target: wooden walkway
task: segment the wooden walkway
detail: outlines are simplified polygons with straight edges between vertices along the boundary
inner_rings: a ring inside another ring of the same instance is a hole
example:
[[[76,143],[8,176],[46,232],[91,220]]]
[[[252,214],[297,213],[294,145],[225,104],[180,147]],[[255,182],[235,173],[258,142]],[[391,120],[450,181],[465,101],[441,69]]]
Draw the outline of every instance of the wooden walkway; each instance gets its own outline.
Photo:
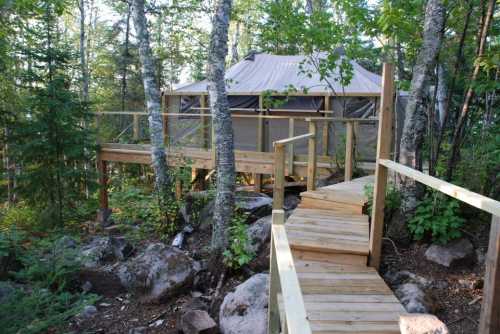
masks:
[[[398,317],[406,312],[375,269],[367,266],[369,247],[369,225],[368,216],[362,213],[367,200],[364,194],[364,186],[374,181],[373,175],[365,177],[302,193],[302,202],[285,223],[285,228],[293,258],[301,290],[308,319],[313,333],[349,333],[366,334],[399,333]]]

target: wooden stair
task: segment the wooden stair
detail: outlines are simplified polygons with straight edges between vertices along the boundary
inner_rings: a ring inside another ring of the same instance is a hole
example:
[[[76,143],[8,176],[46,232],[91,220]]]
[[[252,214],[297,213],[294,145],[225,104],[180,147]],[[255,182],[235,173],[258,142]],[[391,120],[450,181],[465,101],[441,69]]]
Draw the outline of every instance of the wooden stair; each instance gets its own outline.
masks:
[[[362,212],[367,202],[364,192],[365,185],[373,182],[373,176],[369,176],[302,193],[302,202],[287,220],[285,226],[308,316],[313,333],[345,334],[349,333],[366,334],[399,333],[398,317],[406,311],[375,269],[367,266],[369,247],[369,217]]]

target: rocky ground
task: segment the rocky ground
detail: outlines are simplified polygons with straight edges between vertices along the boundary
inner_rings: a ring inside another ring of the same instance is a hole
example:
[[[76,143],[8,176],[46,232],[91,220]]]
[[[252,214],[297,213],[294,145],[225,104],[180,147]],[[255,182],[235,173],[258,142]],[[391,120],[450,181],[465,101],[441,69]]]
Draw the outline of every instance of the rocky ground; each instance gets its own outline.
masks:
[[[465,232],[463,238],[452,243],[445,247],[434,245],[414,243],[409,248],[398,248],[386,239],[384,243],[381,271],[384,278],[402,301],[406,303],[405,307],[410,311],[433,313],[448,326],[450,333],[457,334],[468,334],[477,333],[481,303],[483,284],[485,255],[487,250],[489,230],[489,225],[476,220],[477,224],[471,228],[471,231]]]

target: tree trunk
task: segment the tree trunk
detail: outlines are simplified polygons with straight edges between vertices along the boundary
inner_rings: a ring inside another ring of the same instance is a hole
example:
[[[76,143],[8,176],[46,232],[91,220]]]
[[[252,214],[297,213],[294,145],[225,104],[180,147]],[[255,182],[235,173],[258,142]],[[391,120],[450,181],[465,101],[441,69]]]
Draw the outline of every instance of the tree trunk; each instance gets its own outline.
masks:
[[[141,70],[145,94],[149,125],[151,146],[151,152],[152,164],[155,176],[155,188],[158,194],[161,208],[165,209],[166,202],[172,198],[171,193],[170,181],[167,168],[166,157],[163,135],[163,119],[161,113],[160,93],[155,76],[155,68],[149,38],[149,34],[147,28],[147,21],[144,9],[144,0],[133,0],[132,8],[134,24],[139,45],[139,57],[141,65]]]
[[[231,53],[231,65],[232,65],[236,64],[239,60],[238,46],[239,42],[240,34],[240,23],[238,20],[236,23],[236,30],[234,35]]]
[[[452,99],[456,81],[463,64],[463,57],[465,41],[470,21],[470,19],[473,9],[473,2],[471,1],[467,12],[464,21],[464,26],[461,34],[452,76],[449,86],[447,89],[447,96],[443,102],[442,109],[442,120],[441,125],[438,136],[435,153],[433,159],[433,161],[437,163],[441,152],[442,141],[444,137],[444,133],[448,123],[449,123],[450,114],[449,110]],[[447,82],[444,80],[442,81],[445,83]],[[440,85],[441,81],[437,84]]]
[[[441,0],[428,0],[426,8],[423,35],[423,44],[416,61],[413,73],[409,97],[405,113],[405,118],[400,146],[400,162],[405,165],[420,170],[422,169],[422,148],[425,131],[426,117],[424,111],[424,99],[427,89],[429,76],[434,67],[441,43],[442,31],[444,23],[445,10]],[[416,182],[409,178],[402,178],[400,187],[401,186],[403,193],[402,211],[406,216],[412,212],[416,206],[417,201],[419,194],[419,189]]]
[[[125,111],[126,100],[127,96],[127,76],[129,61],[129,48],[130,26],[131,7],[130,3],[128,5],[126,23],[125,38],[124,45],[123,60],[122,58],[123,63],[121,83],[121,111]]]
[[[212,111],[216,150],[216,169],[217,173],[216,182],[216,195],[214,211],[214,221],[212,237],[212,265],[214,269],[217,263],[221,264],[223,251],[228,247],[228,232],[234,212],[235,170],[233,129],[225,85],[225,60],[228,50],[228,30],[232,0],[218,0],[216,6],[216,12],[214,17],[208,56],[208,90],[210,102],[210,107]]]
[[[470,104],[474,95],[474,91],[472,85],[469,85],[465,97],[457,122],[453,136],[451,152],[448,162],[446,178],[450,182],[455,167],[459,157],[459,152],[462,141],[464,126],[469,114],[470,108]],[[480,63],[479,61],[484,55],[490,23],[492,19],[496,0],[489,0],[488,4],[488,8],[483,20],[476,60],[471,78],[469,82],[473,83],[476,81],[480,71]]]
[[[85,0],[79,0],[80,20],[80,63],[82,74],[82,99],[85,103],[89,103],[89,79],[86,48],[86,43],[85,20]]]

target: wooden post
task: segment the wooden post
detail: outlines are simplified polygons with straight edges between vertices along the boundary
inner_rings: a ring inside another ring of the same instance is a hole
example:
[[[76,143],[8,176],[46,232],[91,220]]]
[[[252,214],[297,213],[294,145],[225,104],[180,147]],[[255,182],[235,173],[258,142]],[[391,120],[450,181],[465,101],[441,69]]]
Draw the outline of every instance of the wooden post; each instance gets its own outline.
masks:
[[[175,196],[176,200],[180,200],[182,197],[182,182],[181,180],[177,178],[175,181]]]
[[[207,113],[207,111],[203,108],[206,108],[206,100],[205,95],[200,95],[199,100],[200,98],[200,107],[202,108],[200,114],[202,115],[200,120],[201,122],[202,130],[201,128],[202,143],[202,147],[206,149],[208,149],[210,144],[209,141],[209,117],[204,115],[208,114]]]
[[[274,166],[274,176],[273,199],[273,209],[282,209],[284,204],[284,186],[285,178],[284,180],[285,162],[285,145],[281,144],[277,144],[275,147]]]
[[[99,192],[99,200],[100,208],[101,210],[105,210],[109,208],[108,194],[107,187],[108,183],[107,168],[107,161],[105,161],[101,159],[99,154],[98,153],[97,162],[99,173],[99,183],[100,187]]]
[[[326,156],[328,155],[329,141],[329,121],[325,120],[323,124],[322,143],[323,143],[322,148],[322,153],[325,157]],[[331,96],[327,95],[324,98],[324,110],[329,111],[330,109],[330,97]],[[324,117],[326,119],[328,118],[328,114],[326,113],[325,112]]]
[[[293,175],[294,171],[294,144],[293,142],[288,145],[288,174],[286,174],[290,176]],[[288,137],[290,138],[294,137],[295,122],[295,118],[289,118],[289,128]]]
[[[263,117],[259,117],[257,127],[257,144],[256,151],[260,152],[264,151],[265,137],[265,121]],[[254,179],[254,191],[259,192],[261,191],[262,183],[262,174],[254,173],[253,177]],[[263,116],[265,114],[263,110],[263,96],[259,94],[259,116]]]
[[[352,179],[353,169],[353,149],[354,145],[353,136],[353,123],[349,121],[350,122],[346,122],[346,141],[345,164],[345,170],[344,181],[349,181]]]
[[[307,177],[307,190],[310,191],[315,190],[316,186],[315,184],[316,174],[316,141],[317,137],[316,124],[314,121],[309,120],[309,133],[313,133],[313,137],[308,139],[308,154]]]
[[[384,63],[383,67],[382,86],[382,95],[379,116],[378,143],[377,144],[377,157],[373,198],[370,235],[370,249],[369,265],[378,269],[380,262],[384,217],[385,196],[388,171],[386,167],[379,164],[378,159],[390,159],[390,152],[392,133],[393,106],[394,90],[394,64]]]
[[[270,246],[270,275],[269,290],[268,313],[268,334],[280,334],[280,318],[278,300],[278,293],[280,293],[280,283],[279,274],[276,255],[276,251],[275,246],[274,239],[271,235]],[[272,215],[272,225],[283,225],[285,221],[285,215],[284,210],[273,210]]]
[[[137,114],[133,114],[133,139],[135,140],[139,140],[140,134],[139,115]]]
[[[479,329],[478,333],[483,334],[493,334],[500,333],[500,250],[500,217],[493,215],[491,223],[488,250],[486,260],[486,269],[484,282],[483,297],[480,319]]]

